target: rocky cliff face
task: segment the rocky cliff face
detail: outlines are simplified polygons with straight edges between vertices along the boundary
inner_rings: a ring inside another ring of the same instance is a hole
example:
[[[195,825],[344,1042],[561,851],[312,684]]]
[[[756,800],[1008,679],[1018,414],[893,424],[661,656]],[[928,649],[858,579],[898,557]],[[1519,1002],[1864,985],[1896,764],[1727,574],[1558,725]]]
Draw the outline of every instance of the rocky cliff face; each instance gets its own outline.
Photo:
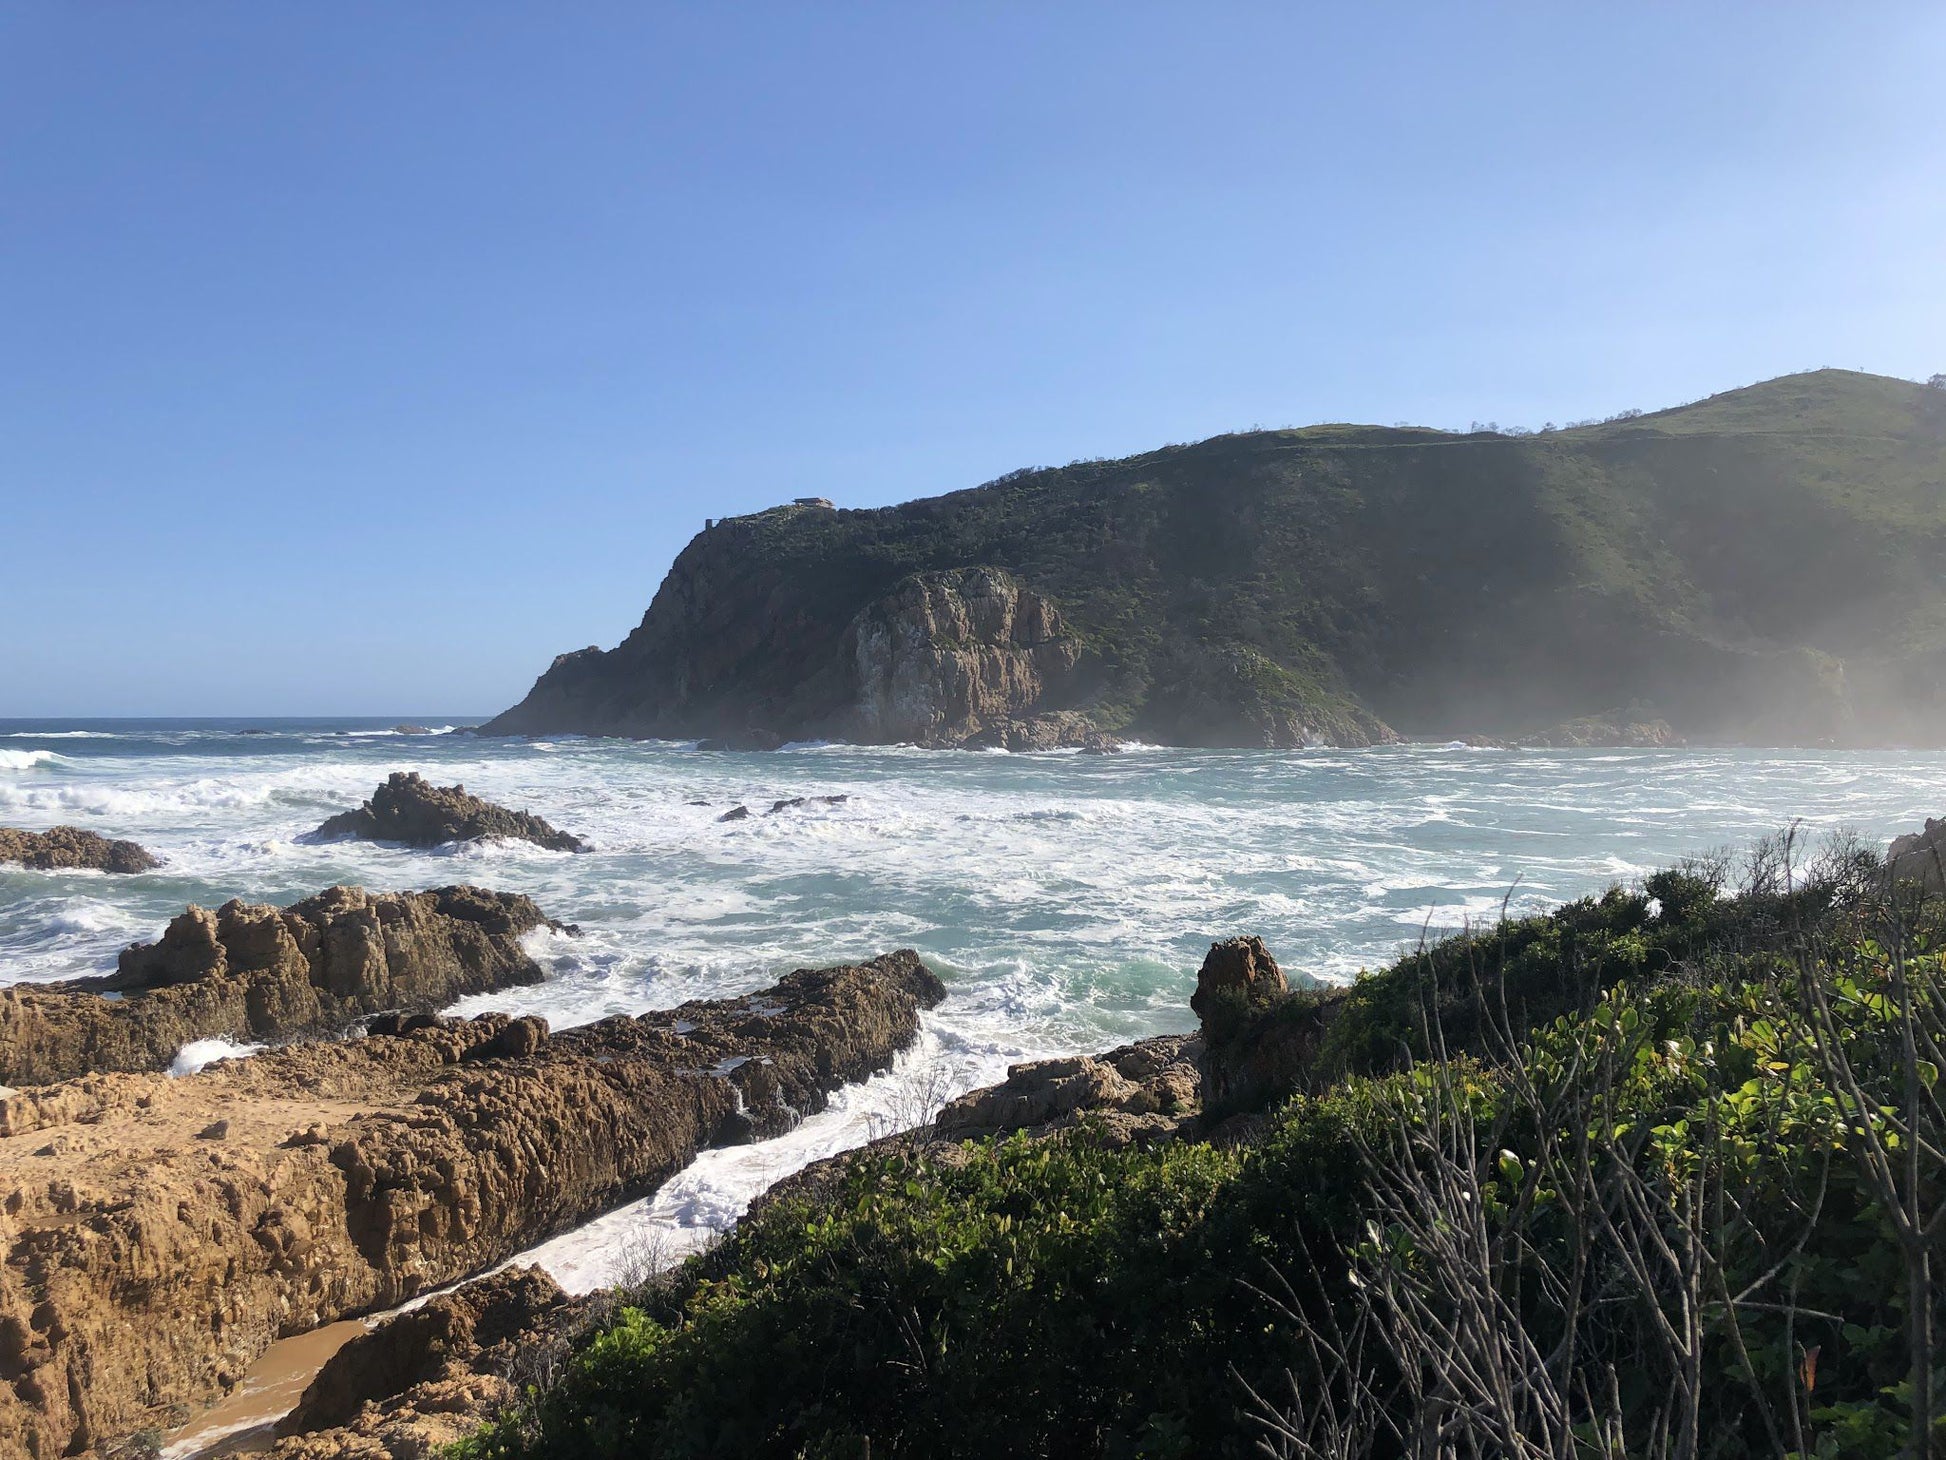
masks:
[[[526,897],[458,886],[420,893],[376,894],[338,886],[284,909],[233,901],[215,912],[193,906],[171,922],[160,941],[126,949],[113,976],[49,985],[0,988],[0,1085],[44,1084],[101,1072],[163,1069],[186,1043],[202,1038],[268,1043],[342,1030],[355,1019],[384,1010],[435,1010],[469,994],[541,981],[544,972],[520,947],[521,936],[551,921]]]
[[[34,1460],[78,1453],[148,1428],[173,1426],[230,1387],[273,1339],[388,1306],[463,1277],[657,1185],[708,1145],[779,1133],[825,1105],[832,1090],[887,1066],[944,990],[912,952],[863,964],[794,972],[763,993],[548,1035],[539,1020],[406,1021],[399,1034],[290,1047],[182,1079],[113,1073],[0,1098],[0,1431]]]
[[[851,624],[844,643],[856,687],[846,726],[853,738],[868,743],[910,742],[952,747],[986,734],[1004,734],[1009,723],[1058,707],[1072,693],[1082,650],[1051,601],[1000,569],[972,568],[913,576],[864,610]]]

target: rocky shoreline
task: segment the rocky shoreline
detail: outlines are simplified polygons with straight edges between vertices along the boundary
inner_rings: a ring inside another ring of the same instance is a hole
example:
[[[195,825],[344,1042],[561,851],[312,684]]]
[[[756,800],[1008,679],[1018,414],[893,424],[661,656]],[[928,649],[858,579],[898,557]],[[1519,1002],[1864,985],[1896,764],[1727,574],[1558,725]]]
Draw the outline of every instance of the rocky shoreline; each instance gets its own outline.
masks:
[[[179,1424],[226,1391],[275,1339],[390,1306],[478,1271],[659,1184],[707,1146],[776,1135],[825,1105],[832,1090],[887,1067],[944,989],[914,954],[901,951],[864,964],[794,972],[759,994],[600,1023],[551,1036],[540,1019],[403,1019],[394,1033],[290,1047],[181,1078],[111,1073],[9,1094],[0,1104],[0,1248],[0,1433],[19,1434],[26,1455],[47,1460]]]
[[[441,1008],[464,996],[541,981],[544,972],[520,946],[522,935],[555,924],[527,897],[459,885],[418,893],[371,894],[341,885],[283,909],[234,900],[214,912],[193,906],[171,922],[160,941],[125,949],[114,974],[61,983],[0,988],[0,1085],[40,1085],[111,1071],[162,1070],[191,1041],[214,1039],[251,1043],[339,1033],[355,1020],[384,1011],[424,1012]]]
[[[438,1316],[400,1315],[350,1344],[320,1371],[297,1408],[278,1426],[277,1460],[395,1460],[424,1455],[486,1423],[517,1398],[516,1377],[544,1373],[603,1309],[603,1298],[568,1299],[543,1275],[529,1268],[496,1275],[433,1301],[444,1306]],[[1282,972],[1259,938],[1238,938],[1214,944],[1200,971],[1192,1007],[1207,1008],[1199,1032],[1150,1038],[1098,1055],[1078,1055],[1012,1066],[1005,1080],[954,1099],[928,1124],[813,1163],[758,1196],[752,1211],[833,1188],[855,1162],[892,1150],[950,1163],[964,1141],[1023,1134],[1032,1139],[1056,1139],[1085,1125],[1091,1137],[1116,1146],[1210,1135],[1205,1089],[1232,1089],[1259,1040],[1239,1041],[1218,1010],[1241,987],[1247,1003],[1266,1008],[1289,991]],[[1217,1111],[1216,1133],[1247,1140],[1252,1122]],[[484,1326],[498,1336],[484,1344],[474,1336]],[[483,1324],[476,1313],[497,1314],[494,1324]]]

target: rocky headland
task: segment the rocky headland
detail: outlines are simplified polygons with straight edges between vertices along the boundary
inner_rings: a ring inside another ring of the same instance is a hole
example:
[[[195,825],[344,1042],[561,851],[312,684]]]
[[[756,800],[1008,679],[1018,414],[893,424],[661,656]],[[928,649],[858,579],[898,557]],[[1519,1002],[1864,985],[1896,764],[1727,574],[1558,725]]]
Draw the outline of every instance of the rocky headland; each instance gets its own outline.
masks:
[[[0,827],[0,862],[13,862],[41,870],[90,870],[126,874],[150,870],[162,865],[160,860],[133,841],[108,839],[94,832],[68,826],[58,826],[41,833]]]
[[[311,835],[316,840],[356,839],[393,842],[416,847],[430,847],[463,841],[500,838],[526,840],[549,850],[575,852],[587,850],[581,839],[557,830],[539,816],[504,808],[467,792],[462,784],[443,788],[432,784],[417,772],[393,772],[360,807],[326,819]]]
[[[234,900],[215,911],[193,906],[172,921],[159,941],[125,949],[113,974],[62,983],[0,987],[0,1085],[39,1085],[110,1071],[161,1070],[191,1041],[217,1038],[253,1044],[340,1033],[355,1020],[384,1011],[428,1012],[468,995],[539,982],[544,974],[519,941],[536,928],[557,926],[527,897],[459,885],[425,892],[374,894],[341,885],[282,909]]]
[[[19,1436],[23,1454],[46,1460],[180,1422],[230,1387],[274,1339],[384,1308],[483,1269],[657,1185],[707,1146],[778,1134],[826,1104],[831,1090],[886,1067],[944,989],[914,954],[900,951],[864,964],[794,972],[760,993],[549,1034],[544,1021],[487,1014],[469,1022],[425,1016],[388,1023],[398,1032],[290,1047],[176,1079],[150,1074],[101,1074],[0,1098],[0,1433]]]
[[[796,504],[709,524],[677,557],[639,625],[619,646],[564,654],[483,733],[697,738],[732,749],[808,739],[1041,749],[1118,735],[1180,746],[1351,746],[1462,735],[1564,747],[1736,741],[1776,744],[1941,743],[1946,600],[1931,546],[1946,526],[1937,469],[1946,438],[1946,394],[1910,382],[1835,370],[1775,379],[1678,408],[1538,434],[1336,425],[1234,434],[1123,459],[1017,472],[966,492],[855,512]]]

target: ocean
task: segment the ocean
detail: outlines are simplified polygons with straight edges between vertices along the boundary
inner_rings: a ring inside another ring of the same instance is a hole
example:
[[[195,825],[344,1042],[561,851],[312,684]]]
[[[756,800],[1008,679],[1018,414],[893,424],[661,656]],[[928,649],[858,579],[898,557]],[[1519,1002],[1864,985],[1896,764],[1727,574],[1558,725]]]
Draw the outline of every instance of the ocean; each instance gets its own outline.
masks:
[[[1508,751],[1425,745],[1354,751],[1209,751],[1138,747],[1118,755],[969,753],[806,744],[767,754],[700,752],[682,743],[480,739],[457,729],[477,716],[374,720],[0,721],[0,824],[35,829],[67,823],[138,841],[166,860],[162,870],[127,877],[0,867],[0,982],[49,980],[105,971],[128,941],[153,938],[185,904],[245,899],[285,904],[339,881],[399,890],[465,881],[528,894],[579,934],[533,936],[548,982],[465,1001],[455,1009],[543,1013],[556,1028],[763,987],[783,972],[914,946],[943,977],[950,993],[901,1063],[780,1140],[708,1154],[659,1193],[531,1253],[577,1291],[681,1254],[730,1223],[765,1185],[808,1161],[922,1118],[948,1096],[1001,1077],[1009,1063],[1192,1028],[1187,997],[1211,940],[1259,933],[1291,974],[1337,983],[1465,922],[1551,907],[1696,853],[1740,848],[1797,820],[1813,836],[1844,827],[1880,842],[1946,809],[1946,753],[1796,750]],[[578,856],[511,842],[427,851],[303,839],[326,816],[355,805],[399,768],[541,815],[594,847]],[[225,1050],[194,1049],[184,1068]]]

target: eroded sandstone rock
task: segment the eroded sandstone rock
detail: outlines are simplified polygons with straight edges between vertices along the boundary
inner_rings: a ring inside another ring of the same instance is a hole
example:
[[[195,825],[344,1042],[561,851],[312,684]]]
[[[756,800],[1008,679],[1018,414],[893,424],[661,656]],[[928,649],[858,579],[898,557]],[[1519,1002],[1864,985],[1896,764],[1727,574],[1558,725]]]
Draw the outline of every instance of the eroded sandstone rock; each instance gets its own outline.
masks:
[[[912,576],[860,613],[846,634],[847,653],[857,685],[849,732],[867,743],[909,742],[954,747],[1044,710],[1069,687],[1081,658],[1081,648],[1051,601],[1008,572],[994,568],[963,568]]]
[[[94,832],[68,826],[58,826],[40,833],[0,828],[0,862],[16,862],[36,869],[51,870],[83,869],[126,874],[149,870],[161,865],[160,860],[133,841],[107,839]]]
[[[478,1271],[660,1184],[708,1144],[778,1134],[826,1104],[831,1090],[888,1066],[944,989],[907,950],[863,964],[794,972],[763,993],[554,1033],[523,1056],[477,1057],[514,1023],[503,1015],[437,1022],[395,1035],[293,1046],[175,1080],[152,1074],[108,1074],[0,1099],[0,1348],[0,1431],[36,1460],[78,1452],[145,1429],[173,1427],[228,1389],[275,1338],[390,1306]],[[195,1139],[215,1118],[229,1122],[222,1141]]]
[[[1259,937],[1240,937],[1213,943],[1200,970],[1191,1008],[1201,1017],[1203,1040],[1199,1059],[1206,1114],[1214,1119],[1262,1106],[1303,1086],[1323,1034],[1340,1003],[1329,991],[1302,991],[1294,995],[1282,970]]]
[[[971,1092],[945,1105],[933,1128],[940,1137],[955,1140],[1023,1132],[1046,1133],[1091,1120],[1113,1143],[1172,1135],[1201,1112],[1200,1035],[1173,1035],[1146,1040],[1097,1056],[1076,1056],[1014,1065],[1003,1083]]]
[[[0,1084],[44,1084],[98,1072],[163,1069],[186,1043],[205,1038],[265,1043],[340,1031],[353,1020],[382,1010],[434,1010],[470,994],[541,981],[543,970],[519,946],[522,935],[551,923],[530,898],[459,885],[420,893],[371,894],[354,887],[334,887],[283,910],[234,900],[214,912],[193,906],[171,922],[160,940],[124,950],[116,973],[100,978],[0,989]]]
[[[503,808],[465,791],[464,785],[437,787],[415,772],[393,772],[361,807],[327,819],[312,835],[321,839],[349,838],[396,842],[422,848],[460,841],[493,838],[525,839],[550,850],[573,852],[587,850],[578,838],[557,830],[539,816]]]
[[[542,1269],[521,1266],[499,1272],[436,1297],[348,1342],[319,1370],[295,1409],[276,1426],[282,1439],[271,1452],[280,1460],[339,1460],[357,1455],[426,1456],[461,1438],[517,1397],[521,1380],[535,1378],[548,1356],[560,1356],[591,1305],[568,1297]]]

